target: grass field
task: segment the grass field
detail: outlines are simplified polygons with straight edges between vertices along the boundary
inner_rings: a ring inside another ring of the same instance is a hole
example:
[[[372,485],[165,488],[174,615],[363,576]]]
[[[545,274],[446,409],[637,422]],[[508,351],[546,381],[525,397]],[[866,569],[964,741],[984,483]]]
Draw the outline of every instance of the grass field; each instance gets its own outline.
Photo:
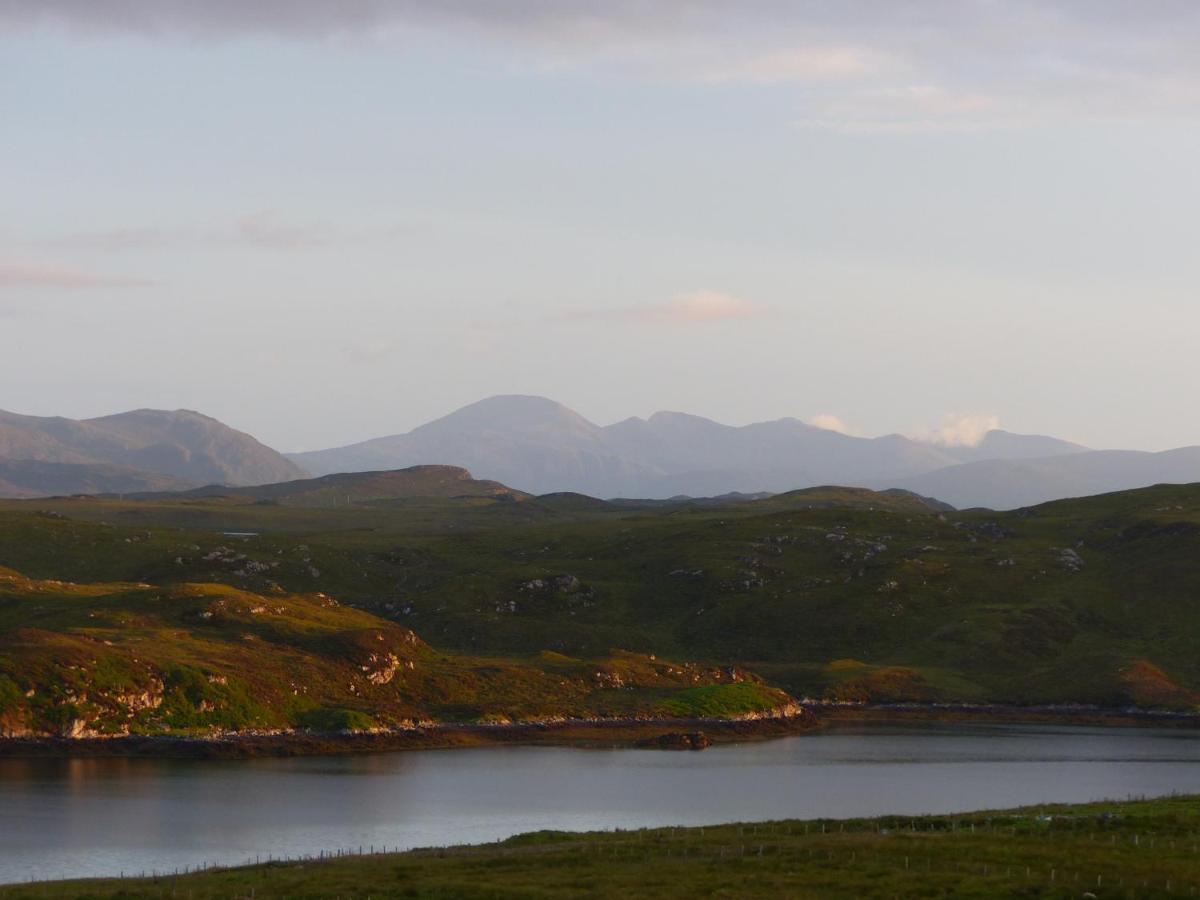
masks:
[[[278,861],[256,866],[137,878],[45,883],[0,887],[0,898],[243,898],[250,897],[333,898],[404,897],[449,898],[814,897],[1190,897],[1200,889],[1200,797],[1178,797],[1147,801],[1042,807],[949,816],[833,821],[789,821],[696,828],[676,828],[573,834],[544,832],[519,836],[497,844],[360,855],[356,847],[332,858]]]

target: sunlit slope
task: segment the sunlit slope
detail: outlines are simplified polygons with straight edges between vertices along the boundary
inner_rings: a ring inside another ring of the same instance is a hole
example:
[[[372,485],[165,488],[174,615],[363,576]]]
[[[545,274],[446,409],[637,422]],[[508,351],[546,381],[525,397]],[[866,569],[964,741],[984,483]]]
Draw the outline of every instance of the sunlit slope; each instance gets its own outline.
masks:
[[[789,698],[744,671],[669,662],[627,652],[587,661],[549,653],[526,659],[488,659],[436,652],[405,627],[341,605],[324,593],[261,595],[219,584],[176,584],[164,587],[133,583],[82,584],[29,579],[11,570],[0,570],[0,733],[80,736],[305,728],[327,731],[405,726],[421,721],[480,722],[567,717],[738,715],[766,711],[789,704]]]

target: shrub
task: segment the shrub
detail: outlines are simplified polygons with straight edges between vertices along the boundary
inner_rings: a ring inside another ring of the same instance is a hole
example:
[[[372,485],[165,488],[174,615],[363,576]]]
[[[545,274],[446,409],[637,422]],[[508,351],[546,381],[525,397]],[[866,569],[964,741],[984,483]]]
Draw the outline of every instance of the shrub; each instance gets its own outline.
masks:
[[[297,717],[297,724],[301,727],[324,732],[365,731],[377,727],[376,721],[369,715],[360,711],[341,708],[321,708],[302,712]]]
[[[776,692],[762,686],[750,683],[738,683],[701,686],[678,691],[661,705],[670,714],[685,717],[722,717],[769,710],[779,705],[780,699]]]
[[[5,675],[0,675],[0,716],[15,708],[19,705],[22,698],[21,692],[17,684],[12,679]]]

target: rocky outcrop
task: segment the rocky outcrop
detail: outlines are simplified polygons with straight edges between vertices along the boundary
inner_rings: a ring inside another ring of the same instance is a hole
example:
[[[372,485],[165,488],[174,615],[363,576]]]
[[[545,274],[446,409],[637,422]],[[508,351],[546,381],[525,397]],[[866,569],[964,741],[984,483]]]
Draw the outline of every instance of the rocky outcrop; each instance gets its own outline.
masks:
[[[651,749],[678,750],[687,750],[696,751],[703,750],[711,745],[711,740],[702,732],[671,732],[638,741],[636,746]]]

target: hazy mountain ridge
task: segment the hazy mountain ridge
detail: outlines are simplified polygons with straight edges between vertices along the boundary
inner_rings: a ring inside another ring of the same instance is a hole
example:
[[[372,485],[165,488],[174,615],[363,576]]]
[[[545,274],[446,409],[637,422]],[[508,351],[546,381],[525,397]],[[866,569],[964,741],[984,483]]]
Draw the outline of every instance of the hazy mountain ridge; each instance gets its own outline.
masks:
[[[823,429],[791,417],[734,427],[680,412],[662,412],[601,427],[549,398],[504,394],[482,400],[407,432],[326,450],[284,455],[213,419],[191,411],[140,410],[88,420],[34,417],[0,412],[0,496],[29,497],[69,493],[148,493],[216,486],[278,485],[342,473],[378,473],[373,482],[348,482],[353,500],[363,489],[383,500],[420,495],[384,473],[424,466],[458,467],[503,493],[524,494],[578,493],[600,498],[662,499],[784,492],[823,485],[904,489],[960,507],[1012,508],[1063,498],[1169,483],[1200,482],[1200,447],[1161,452],[1092,450],[1055,437],[991,430],[975,445],[948,446],[895,434],[868,439]],[[330,482],[303,487],[309,502],[326,503],[341,489]],[[445,488],[427,485],[419,489],[441,497]],[[283,490],[290,502],[299,502],[296,487]]]
[[[407,433],[374,439],[345,447],[288,455],[314,473],[409,467],[433,462],[464,466],[480,478],[493,479],[532,493],[578,492],[600,497],[664,499],[682,495],[700,497],[735,493],[779,492],[826,484],[905,488],[958,505],[980,505],[983,495],[1005,507],[1068,496],[1055,490],[1070,480],[1039,478],[1012,503],[982,486],[979,496],[972,492],[973,469],[945,479],[954,488],[954,497],[944,497],[922,478],[989,460],[1013,461],[1088,455],[1086,447],[1053,437],[990,430],[976,446],[944,446],[895,434],[866,439],[824,429],[790,418],[734,427],[682,412],[659,412],[645,419],[632,417],[608,426],[598,426],[562,405],[542,397],[503,395],[479,401]],[[1139,473],[1104,485],[1109,490],[1168,480]],[[1200,480],[1199,465],[1192,479]]]
[[[933,496],[959,508],[975,507],[1010,508],[1034,505],[1048,500],[1096,495],[1158,484],[1179,484],[1200,481],[1200,447],[1186,447],[1157,453],[1140,451],[1093,451],[1056,457],[1029,459],[996,459],[965,463],[894,483],[898,487]]]
[[[95,489],[121,492],[183,488],[210,483],[257,484],[300,478],[307,474],[295,464],[247,434],[237,431],[210,417],[187,410],[170,411],[143,409],[88,420],[30,416],[0,411],[0,461],[95,467],[89,474],[78,468],[56,470],[63,477],[56,482],[53,468],[27,466],[11,469],[0,488],[5,493],[59,493]],[[128,470],[126,479],[122,479],[120,469]],[[168,478],[149,478],[150,473]]]
[[[189,488],[192,483],[166,475],[144,471],[125,466],[102,464],[47,462],[36,460],[0,460],[0,497],[15,498],[31,498],[52,495],[91,494],[123,494],[138,491],[177,491]]]

